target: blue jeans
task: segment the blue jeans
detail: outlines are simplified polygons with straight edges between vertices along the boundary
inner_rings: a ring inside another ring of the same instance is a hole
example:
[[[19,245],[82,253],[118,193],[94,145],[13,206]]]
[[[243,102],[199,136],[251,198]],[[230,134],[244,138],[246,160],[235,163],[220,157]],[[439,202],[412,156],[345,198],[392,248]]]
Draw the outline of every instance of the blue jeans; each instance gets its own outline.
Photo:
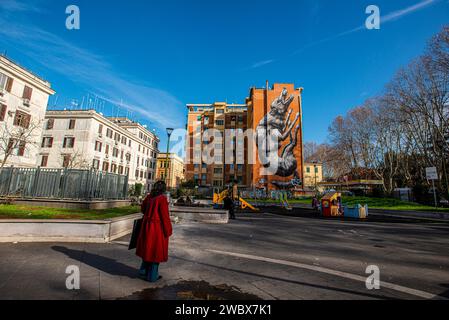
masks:
[[[159,276],[158,271],[159,263],[155,263],[142,261],[141,268],[140,266],[139,274],[146,277],[146,279],[150,282],[155,282],[158,280]]]

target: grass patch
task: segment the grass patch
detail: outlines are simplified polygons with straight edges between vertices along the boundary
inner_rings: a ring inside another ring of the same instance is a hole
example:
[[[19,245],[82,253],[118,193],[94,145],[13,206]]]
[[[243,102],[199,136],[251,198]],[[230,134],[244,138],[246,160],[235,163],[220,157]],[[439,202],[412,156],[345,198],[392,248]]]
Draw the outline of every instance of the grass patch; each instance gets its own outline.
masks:
[[[140,212],[140,206],[129,206],[118,208],[105,209],[99,210],[77,209],[51,208],[47,207],[31,206],[23,205],[5,204],[0,206],[0,219],[56,219],[89,220],[104,220],[128,215]]]
[[[390,198],[382,198],[360,197],[356,196],[352,197],[348,196],[343,196],[342,199],[344,205],[353,206],[357,204],[363,205],[367,204],[369,208],[375,209],[379,209],[401,211],[414,211],[437,212],[449,212],[449,208],[437,208],[430,206],[422,205],[417,203],[401,201],[401,200]],[[291,204],[303,204],[311,206],[312,198],[300,198],[302,199],[297,199],[287,200]],[[261,203],[280,203],[279,201],[268,199],[263,200],[255,199],[248,199],[247,201],[254,204]]]
[[[449,212],[449,208],[437,208],[430,206],[422,205],[417,203],[401,201],[401,200],[389,198],[381,198],[359,197],[355,197],[343,196],[342,199],[344,204],[351,206],[356,204],[360,204],[364,205],[367,204],[369,208],[376,209],[392,210],[401,211],[412,211],[445,212]]]

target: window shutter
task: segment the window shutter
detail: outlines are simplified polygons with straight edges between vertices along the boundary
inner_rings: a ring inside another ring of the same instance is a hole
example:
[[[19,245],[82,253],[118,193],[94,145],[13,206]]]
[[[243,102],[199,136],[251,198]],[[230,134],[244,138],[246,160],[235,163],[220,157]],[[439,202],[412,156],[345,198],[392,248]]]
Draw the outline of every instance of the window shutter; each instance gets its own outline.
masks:
[[[22,156],[24,155],[26,143],[23,141],[21,141],[19,145],[18,156]]]
[[[67,140],[67,138],[64,138],[63,144],[63,148],[66,148]]]
[[[0,104],[0,121],[4,121],[6,113],[7,106],[3,104]]]
[[[6,87],[6,91],[10,93],[11,93],[13,82],[14,81],[13,78],[8,77],[7,80]]]
[[[14,139],[9,139],[7,150],[7,154],[8,153],[12,151],[10,150],[14,148]]]
[[[46,167],[48,162],[48,157],[47,155],[43,155],[42,158],[41,163],[41,167]]]
[[[27,129],[28,129],[30,125],[31,115],[27,114],[26,116],[25,114],[24,120],[23,127]]]
[[[32,92],[33,91],[31,87],[25,86],[24,88],[23,95],[23,99],[27,99],[31,100]]]
[[[49,148],[51,148],[53,144],[53,137],[50,138]]]

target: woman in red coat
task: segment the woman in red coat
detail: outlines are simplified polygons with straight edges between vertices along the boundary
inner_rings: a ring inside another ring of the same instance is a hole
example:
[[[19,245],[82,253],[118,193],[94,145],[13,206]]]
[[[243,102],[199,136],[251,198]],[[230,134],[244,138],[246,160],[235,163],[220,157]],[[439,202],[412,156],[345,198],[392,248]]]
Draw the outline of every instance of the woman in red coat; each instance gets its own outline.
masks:
[[[136,255],[142,258],[143,261],[140,269],[139,274],[144,277],[150,282],[154,282],[161,278],[158,274],[159,263],[168,261],[168,246],[169,238],[172,234],[172,226],[169,215],[168,200],[164,194],[166,191],[166,184],[162,181],[157,181],[154,185],[150,194],[145,199],[142,204],[141,209],[144,215],[141,230],[137,242]]]

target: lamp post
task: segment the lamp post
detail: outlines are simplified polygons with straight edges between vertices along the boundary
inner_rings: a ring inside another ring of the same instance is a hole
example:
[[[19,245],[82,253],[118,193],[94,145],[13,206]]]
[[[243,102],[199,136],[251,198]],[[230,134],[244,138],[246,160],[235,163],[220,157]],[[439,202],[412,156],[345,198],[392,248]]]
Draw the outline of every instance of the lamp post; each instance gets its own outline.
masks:
[[[315,185],[315,190],[317,193],[317,164],[318,163],[314,162],[314,169]]]
[[[169,149],[170,139],[171,135],[174,130],[173,128],[166,128],[167,136],[168,136],[167,143],[166,157],[165,170],[165,178],[168,189],[169,187],[168,171],[169,161]]]

